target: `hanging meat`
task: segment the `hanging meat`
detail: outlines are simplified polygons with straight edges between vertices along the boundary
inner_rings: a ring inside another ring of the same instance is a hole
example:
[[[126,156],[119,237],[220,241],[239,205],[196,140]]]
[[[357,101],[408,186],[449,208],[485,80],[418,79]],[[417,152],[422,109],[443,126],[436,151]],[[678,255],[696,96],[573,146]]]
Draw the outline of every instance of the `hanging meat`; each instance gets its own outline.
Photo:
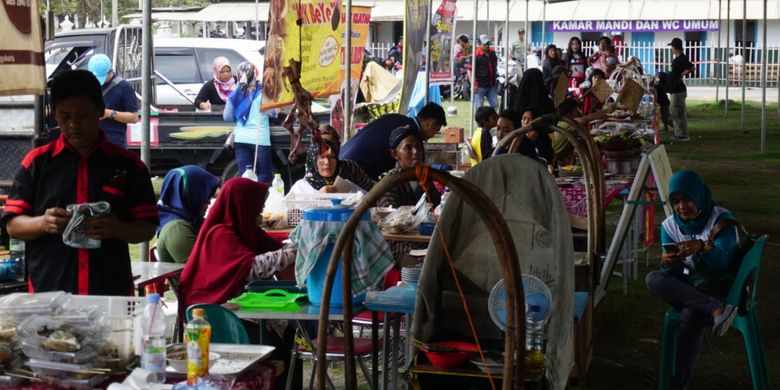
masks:
[[[311,141],[312,145],[321,145],[321,138],[319,132],[319,122],[315,119],[311,109],[313,98],[311,94],[302,87],[300,78],[301,70],[301,62],[290,59],[288,64],[291,66],[284,67],[283,74],[288,80],[294,96],[294,103],[292,109],[283,122],[283,127],[287,129],[291,135],[291,145],[288,157],[290,164],[295,164],[299,154],[305,153],[305,148],[302,144],[303,134],[307,129],[311,131]],[[296,118],[298,122],[298,129],[294,128]]]

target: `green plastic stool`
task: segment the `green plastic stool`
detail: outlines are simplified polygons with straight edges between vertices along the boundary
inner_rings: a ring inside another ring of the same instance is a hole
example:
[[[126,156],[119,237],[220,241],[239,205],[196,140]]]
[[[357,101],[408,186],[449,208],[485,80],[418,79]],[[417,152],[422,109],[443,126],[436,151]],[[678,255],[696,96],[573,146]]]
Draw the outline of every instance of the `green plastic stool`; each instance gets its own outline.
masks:
[[[739,312],[730,327],[742,333],[754,390],[765,390],[771,388],[769,375],[762,340],[759,329],[755,305],[755,295],[757,288],[760,262],[767,236],[763,236],[756,240],[752,248],[745,256],[727,297],[726,302],[735,306],[739,307]],[[669,386],[669,382],[676,364],[677,336],[681,313],[677,308],[670,308],[665,315],[659,372],[659,390],[666,390]]]
[[[205,317],[212,327],[211,343],[234,344],[250,344],[250,339],[242,321],[231,311],[219,305],[211,304],[194,304],[187,308],[186,314],[186,318],[188,322],[192,319],[192,310],[196,308],[201,308],[205,310]]]

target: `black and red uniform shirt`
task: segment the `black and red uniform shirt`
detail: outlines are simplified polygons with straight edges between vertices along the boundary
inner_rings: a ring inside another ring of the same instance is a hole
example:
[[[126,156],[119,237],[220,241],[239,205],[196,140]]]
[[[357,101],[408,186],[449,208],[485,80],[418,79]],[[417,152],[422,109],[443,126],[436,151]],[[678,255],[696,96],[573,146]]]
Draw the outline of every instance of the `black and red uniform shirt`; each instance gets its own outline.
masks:
[[[126,221],[144,219],[156,225],[158,221],[155,197],[146,165],[136,155],[110,143],[102,132],[97,146],[82,157],[70,146],[63,136],[48,144],[33,150],[26,155],[16,176],[1,219],[5,222],[18,215],[41,216],[49,208],[58,207],[65,208],[70,204],[106,201],[111,205],[111,212],[120,219]],[[99,249],[76,249],[63,244],[62,234],[46,234],[26,244],[26,258],[29,274],[30,288],[37,292],[60,290],[78,294],[105,295],[129,295],[132,291],[132,276],[127,242],[117,239],[104,239]]]

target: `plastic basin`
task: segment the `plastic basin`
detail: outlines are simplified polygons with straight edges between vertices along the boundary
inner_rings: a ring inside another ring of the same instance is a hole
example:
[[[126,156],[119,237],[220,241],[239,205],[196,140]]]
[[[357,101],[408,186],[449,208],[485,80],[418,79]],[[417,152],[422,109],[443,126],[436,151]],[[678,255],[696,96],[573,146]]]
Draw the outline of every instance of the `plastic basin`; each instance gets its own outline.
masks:
[[[432,342],[428,345],[455,348],[462,351],[448,352],[425,352],[425,356],[434,367],[445,369],[453,369],[461,367],[473,357],[478,351],[478,347],[473,343],[457,341],[441,341],[437,342]]]

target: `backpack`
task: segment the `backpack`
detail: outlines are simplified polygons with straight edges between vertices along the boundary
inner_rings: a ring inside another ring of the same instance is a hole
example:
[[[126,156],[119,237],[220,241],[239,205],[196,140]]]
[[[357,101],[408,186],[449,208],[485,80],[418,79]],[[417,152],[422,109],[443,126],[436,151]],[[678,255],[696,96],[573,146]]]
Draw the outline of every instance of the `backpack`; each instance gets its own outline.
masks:
[[[739,270],[743,260],[747,253],[751,250],[755,243],[754,239],[743,225],[737,221],[732,219],[728,219],[717,222],[713,227],[708,238],[709,243],[713,243],[717,235],[721,230],[727,227],[733,226],[737,227],[738,235],[741,236],[739,241],[738,246],[733,255],[730,271],[735,277]],[[743,316],[747,313],[746,301],[751,289],[752,278],[749,278],[740,295],[738,309],[739,314]]]

